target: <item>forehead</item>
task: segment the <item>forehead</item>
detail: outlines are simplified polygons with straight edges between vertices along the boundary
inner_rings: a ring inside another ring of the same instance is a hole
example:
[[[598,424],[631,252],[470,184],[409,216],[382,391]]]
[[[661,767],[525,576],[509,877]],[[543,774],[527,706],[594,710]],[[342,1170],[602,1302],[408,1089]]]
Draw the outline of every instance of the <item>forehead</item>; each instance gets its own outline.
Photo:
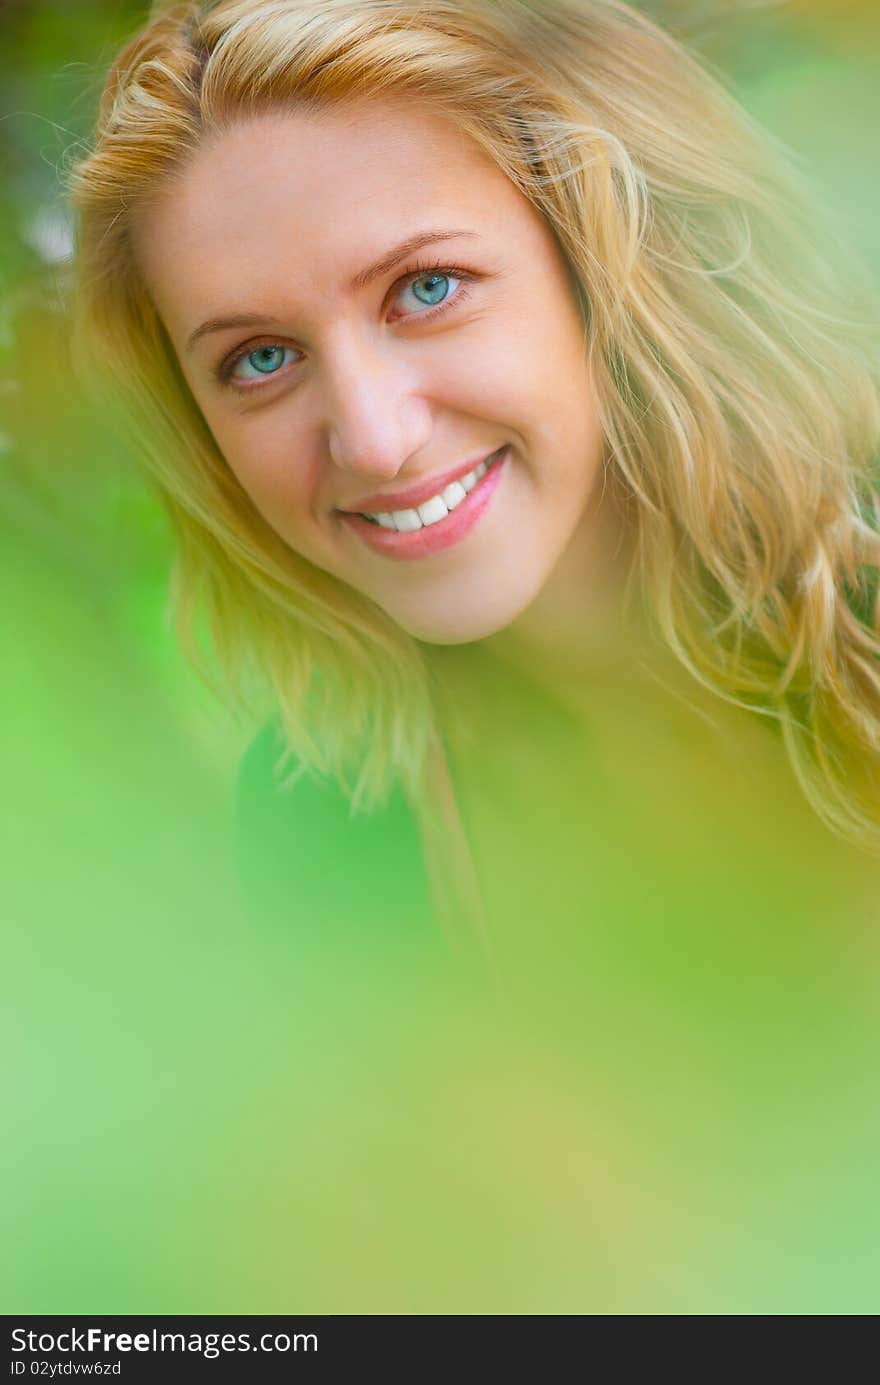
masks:
[[[491,159],[450,120],[409,97],[363,102],[318,111],[284,111],[247,118],[211,135],[148,208],[141,212],[135,223],[135,250],[162,309],[176,315],[208,297],[215,298],[221,284],[257,299],[269,286],[277,294],[277,274],[295,274],[301,287],[331,292],[396,240],[430,226],[467,228],[479,234],[510,225],[511,214],[529,206]]]

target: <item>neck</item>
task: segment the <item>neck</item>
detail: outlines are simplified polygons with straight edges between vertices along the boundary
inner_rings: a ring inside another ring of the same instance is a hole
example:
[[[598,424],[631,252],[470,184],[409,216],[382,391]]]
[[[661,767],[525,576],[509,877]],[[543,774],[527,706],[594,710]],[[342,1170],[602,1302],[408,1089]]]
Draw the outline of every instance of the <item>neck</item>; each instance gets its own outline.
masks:
[[[635,524],[632,509],[610,481],[599,498],[589,505],[575,533],[547,581],[531,605],[509,626],[481,642],[483,652],[564,696],[566,689],[579,687],[594,674],[630,661],[645,639],[645,617],[632,580],[635,551]]]

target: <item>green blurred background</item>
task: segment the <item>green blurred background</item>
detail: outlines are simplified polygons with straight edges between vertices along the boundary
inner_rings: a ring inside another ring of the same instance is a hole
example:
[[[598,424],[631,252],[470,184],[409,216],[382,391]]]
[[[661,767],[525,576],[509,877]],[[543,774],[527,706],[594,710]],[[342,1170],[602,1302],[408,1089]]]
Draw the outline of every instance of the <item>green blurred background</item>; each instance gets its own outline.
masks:
[[[89,131],[105,65],[149,8],[126,0],[4,0],[0,5],[0,261],[0,603],[4,644],[0,723],[3,777],[4,1052],[10,1060],[4,1164],[4,1312],[515,1311],[767,1311],[869,1311],[876,1303],[876,1221],[861,1214],[871,1170],[860,1145],[847,1178],[822,1200],[823,1153],[810,1167],[821,1226],[802,1229],[782,1254],[755,1248],[756,1228],[786,1214],[767,1181],[766,1141],[749,1144],[733,1104],[711,1139],[743,1146],[742,1162],[697,1175],[678,1143],[705,1113],[691,1050],[666,1055],[684,1085],[679,1125],[651,1104],[651,1065],[626,1098],[615,1091],[604,1125],[573,1129],[570,1096],[584,1079],[524,1023],[510,1028],[512,1050],[483,1032],[474,1010],[464,1022],[443,995],[428,1035],[422,1006],[404,997],[379,1017],[360,988],[342,997],[303,983],[255,938],[239,900],[232,864],[232,801],[236,763],[255,729],[228,714],[183,666],[168,625],[165,594],[172,546],[160,507],[132,464],[118,419],[90,404],[69,363],[66,306],[70,233],[59,173]],[[669,1],[655,6],[728,78],[747,106],[796,152],[836,214],[842,235],[880,270],[878,19],[875,0],[723,5]],[[842,984],[835,1021],[810,1060],[821,1089],[829,1051],[866,1052]],[[722,1222],[723,1262],[712,1259],[713,1217],[753,1177],[744,1227]],[[827,1077],[829,1105],[867,1113],[871,1096],[860,1068],[847,1089]],[[583,1188],[559,1154],[572,1144],[593,1153],[594,1204],[582,1206]],[[614,1209],[618,1168],[654,1204],[673,1198],[664,1211],[630,1204],[622,1222]],[[822,1122],[794,1117],[777,1163],[821,1138]],[[793,1053],[822,1007],[804,1003]],[[463,1265],[459,1247],[477,1226],[479,1248]],[[634,1150],[653,1151],[653,1174],[633,1166]],[[598,1252],[585,1266],[582,1234],[588,1224]],[[771,1120],[769,1095],[750,1118]],[[352,1037],[360,1043],[359,1070],[351,1067]],[[614,1062],[592,1078],[607,1084]],[[845,1138],[859,1144],[858,1119]]]

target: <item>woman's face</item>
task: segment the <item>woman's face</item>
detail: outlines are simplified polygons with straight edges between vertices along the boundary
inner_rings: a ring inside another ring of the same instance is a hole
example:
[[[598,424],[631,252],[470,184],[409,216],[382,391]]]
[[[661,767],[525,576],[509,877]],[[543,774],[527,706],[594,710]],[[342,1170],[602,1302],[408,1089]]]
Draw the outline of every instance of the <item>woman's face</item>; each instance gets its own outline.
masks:
[[[225,459],[260,512],[291,549],[372,599],[416,638],[438,643],[470,642],[507,627],[531,606],[574,541],[588,541],[602,447],[580,313],[565,262],[546,223],[490,159],[449,121],[410,98],[250,118],[209,139],[135,226],[138,258],[189,385]]]

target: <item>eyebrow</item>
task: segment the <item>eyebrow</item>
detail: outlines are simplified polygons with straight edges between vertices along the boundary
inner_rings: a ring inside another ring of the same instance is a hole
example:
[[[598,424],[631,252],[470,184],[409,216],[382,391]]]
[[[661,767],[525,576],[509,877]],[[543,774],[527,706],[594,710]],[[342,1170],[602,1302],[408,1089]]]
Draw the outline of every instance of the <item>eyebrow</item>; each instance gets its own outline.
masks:
[[[375,262],[356,274],[350,285],[352,291],[361,290],[390,270],[410,255],[429,244],[460,237],[477,237],[477,232],[461,229],[433,229],[418,233],[401,242]],[[188,353],[203,336],[225,330],[263,326],[278,327],[282,325],[278,319],[250,313],[237,313],[209,318],[188,336],[185,347]]]
[[[227,316],[219,316],[207,320],[194,330],[187,339],[185,348],[188,353],[201,338],[212,333],[233,328],[247,328],[265,325],[281,327],[279,319],[253,314],[232,314]]]
[[[352,290],[358,290],[367,286],[377,278],[394,268],[401,261],[430,243],[461,237],[475,237],[477,233],[462,229],[434,229],[418,233],[402,242],[376,262],[356,275],[351,284]]]

